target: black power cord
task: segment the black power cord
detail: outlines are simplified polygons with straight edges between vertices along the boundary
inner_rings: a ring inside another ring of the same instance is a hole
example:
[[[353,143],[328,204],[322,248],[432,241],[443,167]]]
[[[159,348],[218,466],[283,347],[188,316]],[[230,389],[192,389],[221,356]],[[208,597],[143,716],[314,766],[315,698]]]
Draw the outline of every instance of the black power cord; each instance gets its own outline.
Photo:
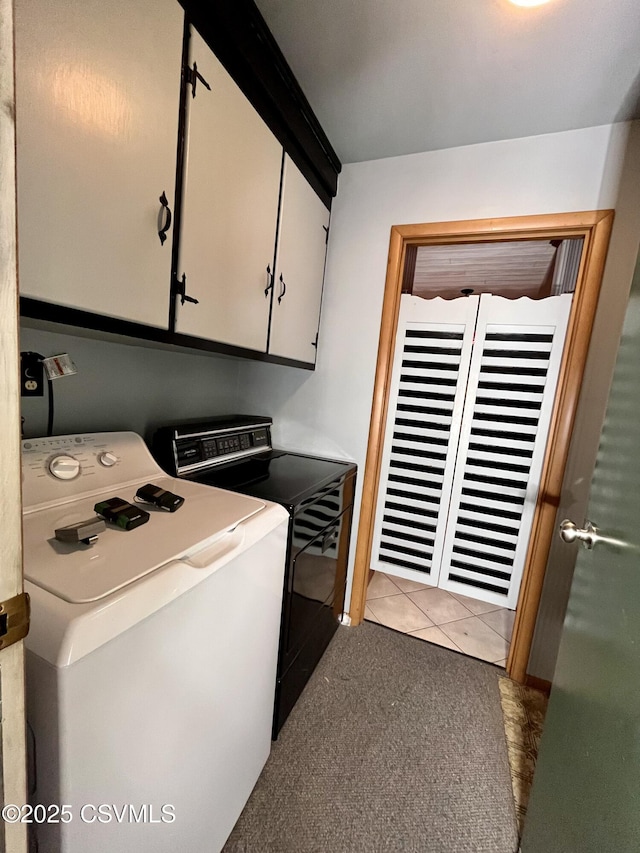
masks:
[[[54,412],[54,406],[53,383],[51,379],[47,377],[48,389],[48,413],[47,436],[53,436]]]

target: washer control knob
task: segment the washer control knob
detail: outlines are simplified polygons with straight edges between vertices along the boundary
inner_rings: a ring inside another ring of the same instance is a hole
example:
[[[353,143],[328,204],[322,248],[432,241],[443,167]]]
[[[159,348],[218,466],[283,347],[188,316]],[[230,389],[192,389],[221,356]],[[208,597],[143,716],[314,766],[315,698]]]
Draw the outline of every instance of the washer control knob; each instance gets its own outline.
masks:
[[[115,465],[119,460],[117,456],[113,453],[109,451],[99,453],[98,460],[101,465],[109,468]]]
[[[50,461],[49,466],[50,473],[58,479],[67,481],[76,478],[80,473],[81,467],[79,461],[73,457],[66,455],[60,455],[55,457]]]

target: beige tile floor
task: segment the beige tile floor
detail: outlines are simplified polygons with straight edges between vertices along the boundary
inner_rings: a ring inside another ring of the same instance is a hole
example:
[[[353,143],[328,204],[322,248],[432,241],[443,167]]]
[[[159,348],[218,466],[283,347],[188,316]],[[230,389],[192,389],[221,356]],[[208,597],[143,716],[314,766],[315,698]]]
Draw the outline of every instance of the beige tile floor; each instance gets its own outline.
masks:
[[[368,588],[365,619],[423,639],[428,641],[501,666],[505,666],[509,648],[515,613],[513,611],[420,583],[376,572]]]

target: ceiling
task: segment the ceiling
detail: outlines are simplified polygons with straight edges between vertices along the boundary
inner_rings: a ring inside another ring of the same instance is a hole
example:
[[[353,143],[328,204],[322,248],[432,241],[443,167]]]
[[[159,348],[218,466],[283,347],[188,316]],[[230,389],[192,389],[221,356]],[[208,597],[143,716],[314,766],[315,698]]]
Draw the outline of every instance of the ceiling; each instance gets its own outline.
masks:
[[[574,129],[640,117],[640,0],[554,0],[537,8],[516,7],[506,0],[255,0],[342,162],[348,163],[450,147]]]
[[[475,294],[490,293],[513,299],[523,296],[534,298],[549,295],[550,281],[543,294],[544,285],[557,249],[547,240],[530,240],[467,244],[420,246],[417,251],[412,293],[423,298],[431,298],[438,296],[449,299],[459,297],[463,288],[471,288]]]

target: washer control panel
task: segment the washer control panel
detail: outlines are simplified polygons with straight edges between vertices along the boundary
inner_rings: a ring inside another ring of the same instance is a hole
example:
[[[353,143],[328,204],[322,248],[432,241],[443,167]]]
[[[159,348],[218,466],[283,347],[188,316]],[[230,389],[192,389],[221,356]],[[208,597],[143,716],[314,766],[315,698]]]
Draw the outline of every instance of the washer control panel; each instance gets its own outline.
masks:
[[[92,433],[42,438],[27,439],[22,442],[23,504],[25,511],[30,507],[66,500],[99,490],[114,489],[120,484],[148,477],[152,478],[163,474],[151,456],[142,438],[131,432]]]

